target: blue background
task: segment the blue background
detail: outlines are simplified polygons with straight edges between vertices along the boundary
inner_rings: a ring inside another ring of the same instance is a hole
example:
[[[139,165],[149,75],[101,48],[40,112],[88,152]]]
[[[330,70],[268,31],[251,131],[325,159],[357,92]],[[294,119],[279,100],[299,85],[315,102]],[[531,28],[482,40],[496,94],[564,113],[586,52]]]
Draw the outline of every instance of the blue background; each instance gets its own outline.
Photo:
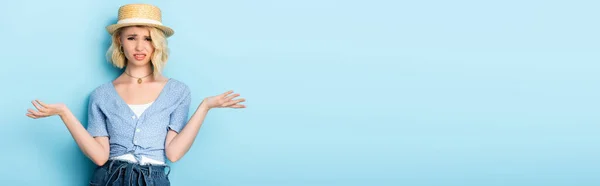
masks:
[[[518,1],[514,0],[482,1],[393,1],[389,0],[353,1],[309,0],[283,1],[78,1],[74,0],[44,1],[3,1],[0,7],[0,49],[2,89],[0,103],[1,151],[0,181],[5,185],[86,185],[94,165],[81,153],[59,117],[33,120],[24,116],[31,100],[38,99],[49,103],[64,102],[86,126],[88,94],[96,87],[117,77],[120,72],[106,61],[104,55],[110,40],[104,27],[115,22],[119,6],[129,3],[145,2],[157,5],[162,9],[164,23],[176,31],[169,41],[172,54],[164,73],[189,85],[192,91],[192,113],[203,98],[232,89],[246,97],[248,108],[243,110],[221,109],[210,112],[192,148],[181,161],[172,164],[171,180],[173,185],[337,185],[490,186],[577,186],[600,185],[599,87],[599,3],[595,1]]]

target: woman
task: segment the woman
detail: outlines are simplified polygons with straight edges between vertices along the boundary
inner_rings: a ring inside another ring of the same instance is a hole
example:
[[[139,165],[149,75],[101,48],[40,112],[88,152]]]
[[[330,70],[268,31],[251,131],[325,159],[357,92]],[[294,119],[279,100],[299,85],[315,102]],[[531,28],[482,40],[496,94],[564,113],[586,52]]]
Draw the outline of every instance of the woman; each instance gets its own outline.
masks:
[[[98,165],[90,182],[91,185],[170,185],[165,158],[173,162],[178,161],[190,148],[199,130],[208,111],[213,108],[246,108],[241,103],[244,99],[233,99],[239,96],[231,91],[218,95],[205,98],[188,121],[188,113],[192,95],[187,85],[174,79],[165,77],[160,72],[168,60],[167,38],[174,33],[172,29],[161,24],[161,11],[155,6],[144,4],[130,4],[119,7],[118,22],[106,28],[112,36],[112,43],[106,55],[115,67],[126,69],[119,77],[98,87],[91,93],[88,111],[88,123],[87,130],[64,104],[47,104],[38,100],[31,101],[37,110],[28,109],[27,116],[35,119],[57,115],[62,119],[74,139],[85,155]]]

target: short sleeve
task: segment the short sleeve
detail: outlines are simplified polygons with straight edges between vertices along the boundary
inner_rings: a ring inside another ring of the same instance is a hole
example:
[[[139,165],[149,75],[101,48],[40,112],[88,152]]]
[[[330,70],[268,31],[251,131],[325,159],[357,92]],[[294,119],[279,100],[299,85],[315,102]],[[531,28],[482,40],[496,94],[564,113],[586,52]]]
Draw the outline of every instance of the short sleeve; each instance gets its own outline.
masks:
[[[95,137],[100,136],[108,136],[108,134],[106,126],[106,117],[104,113],[102,111],[99,106],[98,101],[95,95],[91,95],[90,98],[88,108],[88,123],[87,130],[91,136]]]
[[[188,119],[189,109],[191,101],[191,93],[186,89],[187,90],[183,93],[184,97],[178,104],[175,109],[170,115],[170,122],[168,127],[178,133],[182,130],[187,123]]]

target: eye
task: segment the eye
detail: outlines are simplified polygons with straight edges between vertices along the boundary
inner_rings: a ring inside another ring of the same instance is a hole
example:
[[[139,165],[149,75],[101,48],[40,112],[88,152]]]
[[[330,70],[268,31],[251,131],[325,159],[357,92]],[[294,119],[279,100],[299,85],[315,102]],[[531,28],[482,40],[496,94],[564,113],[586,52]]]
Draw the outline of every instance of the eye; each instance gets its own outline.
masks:
[[[151,41],[153,40],[149,37],[146,37],[145,40],[147,41]]]
[[[135,40],[135,38],[133,37],[128,37],[127,40]]]

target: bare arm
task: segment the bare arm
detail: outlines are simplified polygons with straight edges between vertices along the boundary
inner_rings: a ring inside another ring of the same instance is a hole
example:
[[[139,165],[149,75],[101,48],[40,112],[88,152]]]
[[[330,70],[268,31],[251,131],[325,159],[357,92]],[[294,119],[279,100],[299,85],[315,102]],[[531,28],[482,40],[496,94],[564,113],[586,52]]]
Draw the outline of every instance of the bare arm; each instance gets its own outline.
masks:
[[[204,99],[190,119],[187,123],[185,127],[181,130],[179,134],[173,130],[169,130],[166,138],[165,145],[166,156],[171,162],[175,162],[182,158],[189,150],[192,145],[207,114],[210,109],[215,108],[244,108],[246,106],[238,103],[246,101],[242,99],[233,100],[233,98],[238,97],[240,94],[228,95],[234,92],[233,91],[229,91],[222,94],[215,96],[209,97]]]
[[[167,158],[172,162],[178,161],[184,154],[188,152],[193,143],[206,116],[209,110],[209,109],[201,104],[185,126],[179,134],[173,130],[169,130],[167,135],[165,149]]]
[[[64,104],[46,104],[37,100],[31,103],[39,110],[37,111],[30,109],[28,111],[27,116],[36,119],[55,115],[59,115],[62,120],[76,142],[79,147],[85,155],[93,161],[96,165],[101,166],[105,164],[108,160],[109,156],[109,141],[108,137],[92,137],[82,125],[80,122]]]

